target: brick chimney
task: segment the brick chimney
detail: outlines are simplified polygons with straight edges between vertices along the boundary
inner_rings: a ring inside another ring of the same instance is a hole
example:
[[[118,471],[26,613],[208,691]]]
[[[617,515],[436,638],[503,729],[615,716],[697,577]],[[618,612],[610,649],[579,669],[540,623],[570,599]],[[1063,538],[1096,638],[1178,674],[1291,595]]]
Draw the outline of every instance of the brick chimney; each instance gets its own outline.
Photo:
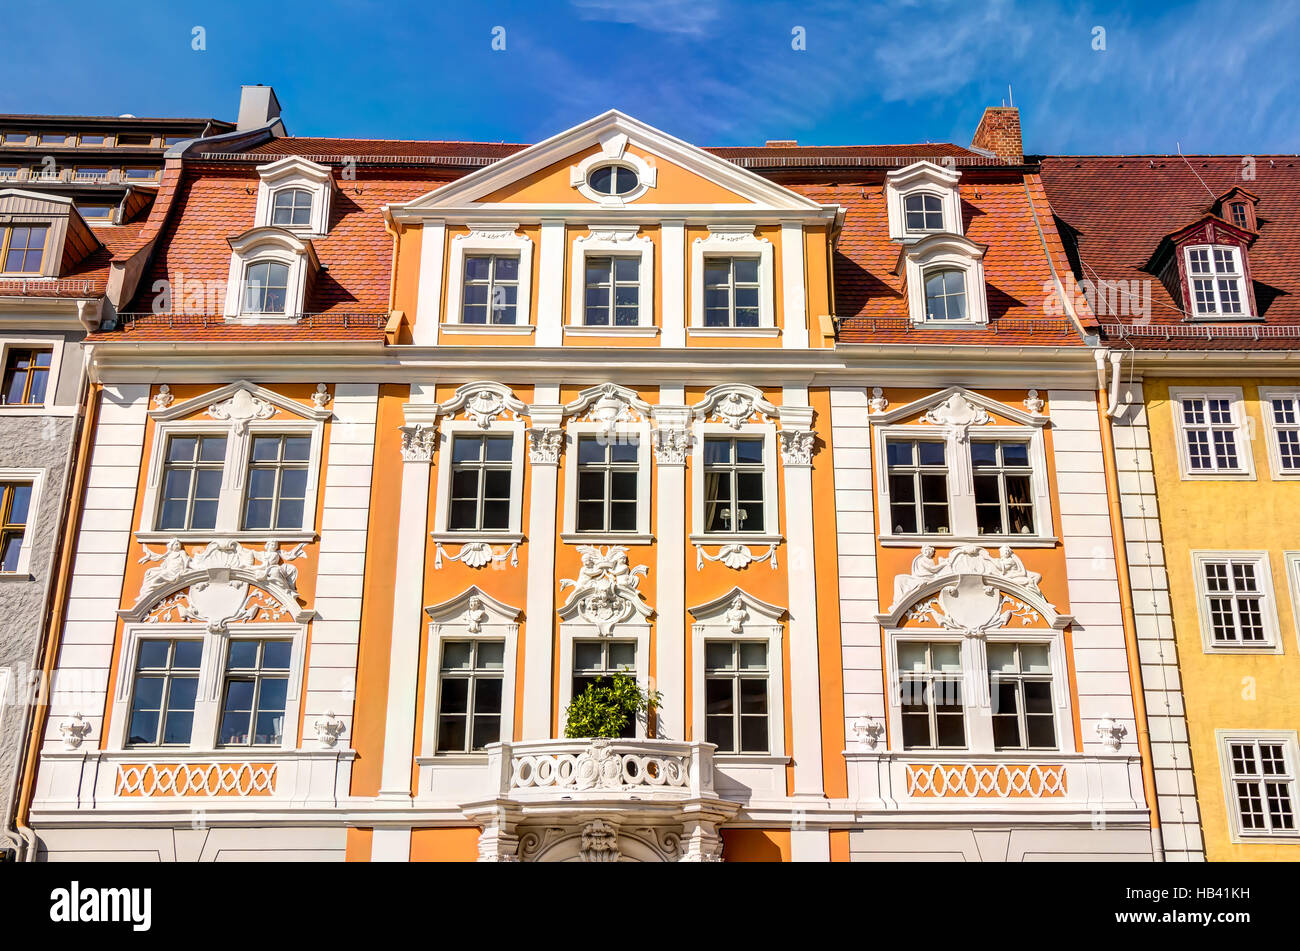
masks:
[[[1010,164],[1019,164],[1023,159],[1023,149],[1018,108],[1003,106],[986,108],[972,140],[972,148],[989,151]]]

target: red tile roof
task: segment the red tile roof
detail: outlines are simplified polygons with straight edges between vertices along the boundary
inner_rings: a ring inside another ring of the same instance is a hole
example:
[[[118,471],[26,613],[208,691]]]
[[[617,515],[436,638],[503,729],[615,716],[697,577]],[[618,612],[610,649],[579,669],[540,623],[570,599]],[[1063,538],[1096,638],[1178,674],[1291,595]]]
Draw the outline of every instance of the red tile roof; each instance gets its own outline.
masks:
[[[1079,280],[1140,281],[1152,291],[1150,319],[1116,315],[1100,317],[1107,338],[1122,337],[1134,346],[1155,349],[1300,349],[1300,156],[1240,156],[1118,155],[1114,156],[1054,156],[1043,159],[1042,176],[1054,212],[1074,236],[1072,252],[1077,248],[1076,276]],[[1164,237],[1200,219],[1221,196],[1239,185],[1260,198],[1257,205],[1258,237],[1247,252],[1261,321],[1207,326],[1203,321],[1189,321],[1178,301],[1154,275],[1142,269]],[[1253,170],[1254,179],[1243,178],[1243,170]]]

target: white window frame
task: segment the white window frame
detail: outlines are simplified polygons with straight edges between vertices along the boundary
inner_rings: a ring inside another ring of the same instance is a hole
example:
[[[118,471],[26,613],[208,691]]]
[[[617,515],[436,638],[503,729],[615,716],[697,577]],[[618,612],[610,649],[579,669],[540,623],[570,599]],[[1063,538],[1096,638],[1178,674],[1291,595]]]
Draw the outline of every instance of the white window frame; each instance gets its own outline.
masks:
[[[250,758],[297,750],[299,739],[307,633],[307,625],[298,623],[257,623],[235,624],[220,632],[209,633],[203,624],[128,622],[124,627],[111,710],[112,718],[107,740],[107,750],[137,753],[144,758],[180,751],[206,753],[246,752]],[[291,641],[291,657],[286,696],[285,724],[280,746],[220,746],[217,742],[221,719],[227,660],[230,640],[273,639]],[[174,639],[200,640],[203,644],[190,744],[183,746],[129,746],[127,742],[137,660],[141,641]]]
[[[579,465],[577,452],[579,437],[610,432],[602,423],[570,421],[566,425],[566,438],[568,445],[565,458],[563,526],[561,540],[569,544],[627,545],[648,544],[653,541],[650,523],[652,480],[651,458],[653,454],[651,428],[648,421],[616,424],[615,435],[634,435],[639,439],[637,469],[637,508],[636,529],[632,532],[578,532],[576,526],[577,502],[577,488]]]
[[[1260,412],[1267,435],[1267,441],[1271,474],[1274,480],[1281,481],[1300,480],[1300,465],[1293,469],[1283,469],[1280,449],[1279,426],[1274,418],[1272,402],[1275,398],[1293,400],[1297,421],[1294,428],[1300,433],[1300,388],[1260,387],[1259,392]],[[1293,428],[1288,424],[1286,428]]]
[[[304,240],[285,229],[268,227],[255,229],[229,241],[232,251],[229,268],[224,312],[227,319],[242,324],[277,324],[296,323],[304,311],[308,275],[317,268],[315,253],[309,240]],[[284,313],[243,312],[243,292],[247,269],[257,263],[279,263],[289,266]]]
[[[1168,391],[1178,445],[1181,480],[1226,481],[1252,481],[1256,479],[1249,421],[1242,390],[1238,387],[1199,388],[1195,387],[1173,387]],[[1183,399],[1229,399],[1239,468],[1198,470],[1191,468],[1189,449],[1183,414]]]
[[[782,542],[781,517],[782,502],[779,492],[780,479],[778,474],[776,425],[769,423],[745,423],[736,428],[724,423],[710,423],[697,420],[692,425],[693,440],[691,466],[692,524],[693,531],[689,540],[694,545],[709,545],[735,543],[758,545],[768,545]],[[704,440],[709,437],[732,438],[761,438],[763,442],[763,477],[765,516],[765,527],[762,533],[737,532],[711,533],[705,532],[704,509]]]
[[[911,189],[899,195],[899,199],[904,221],[904,229],[910,235],[923,235],[948,231],[946,210],[944,206],[947,190],[941,192],[923,187]],[[913,228],[909,226],[906,219],[908,212],[907,203],[910,198],[922,198],[922,217],[926,214],[924,210],[924,198],[928,197],[935,198],[940,204],[940,225],[936,228]]]
[[[955,544],[1038,546],[1053,545],[1056,540],[1043,427],[991,424],[971,429],[964,439],[947,427],[925,424],[874,425],[877,491],[879,500],[878,530],[881,543],[913,546],[922,542],[945,546]],[[910,441],[944,441],[948,471],[950,534],[899,535],[893,531],[886,443],[891,440]],[[970,457],[971,441],[1003,441],[1028,443],[1036,532],[1032,534],[979,535],[974,500],[974,470]]]
[[[41,404],[0,404],[0,416],[75,415],[75,406],[60,407],[55,403],[65,341],[62,336],[44,337],[0,337],[0,377],[7,366],[10,349],[48,349],[52,351],[45,397]]]
[[[775,314],[774,250],[770,240],[755,236],[756,224],[708,225],[709,238],[697,237],[691,243],[690,311],[688,335],[694,337],[773,337],[779,335]],[[759,280],[759,323],[757,327],[706,327],[704,321],[704,264],[706,257],[736,257],[757,259]]]
[[[1189,300],[1189,316],[1194,320],[1218,319],[1223,320],[1253,319],[1243,251],[1237,245],[1200,243],[1185,246],[1182,250]],[[1224,310],[1219,285],[1220,279],[1236,280],[1241,308],[1239,312],[1228,312]],[[1211,282],[1214,308],[1209,311],[1202,312],[1197,309],[1194,280],[1207,280]],[[1194,274],[1191,265],[1191,256],[1193,251],[1206,251],[1211,270],[1206,274]],[[1215,268],[1215,252],[1220,250],[1230,252],[1235,270],[1221,274]]]
[[[705,642],[710,641],[740,641],[764,643],[767,647],[768,669],[768,727],[769,749],[766,753],[716,753],[714,759],[719,765],[735,764],[776,765],[785,763],[787,756],[785,729],[784,669],[783,646],[784,630],[781,622],[767,619],[750,607],[749,618],[740,632],[733,632],[726,623],[726,612],[692,624],[691,646],[692,656],[692,734],[699,742],[707,737],[705,667]]]
[[[913,642],[959,643],[961,648],[963,704],[967,746],[963,749],[948,748],[909,750],[906,755],[940,758],[945,756],[975,754],[1006,755],[1031,754],[1051,755],[1074,752],[1074,743],[1069,670],[1062,631],[1056,629],[1008,627],[989,632],[983,638],[956,636],[941,628],[889,628],[884,631],[887,646],[886,655],[887,712],[894,748],[903,752],[903,741],[898,647],[900,643]],[[1055,749],[997,750],[994,741],[990,676],[987,660],[987,643],[1032,643],[1048,645],[1056,743]]]
[[[570,168],[570,185],[586,199],[608,208],[621,208],[641,197],[657,185],[657,167],[639,156],[627,151],[628,138],[625,133],[612,133],[601,137],[599,150],[591,153]],[[604,195],[594,191],[587,182],[592,171],[606,165],[619,165],[630,168],[638,176],[638,186],[626,195],[616,196]]]
[[[536,330],[531,298],[533,243],[529,236],[517,233],[519,224],[491,224],[468,224],[469,232],[452,236],[448,258],[447,296],[441,332],[451,334],[529,334]],[[464,269],[466,256],[488,255],[519,256],[518,291],[516,302],[516,324],[467,324],[462,322],[462,302],[464,294]]]
[[[205,541],[217,536],[242,540],[306,541],[314,539],[324,433],[323,421],[280,416],[269,419],[249,421],[242,426],[236,422],[196,420],[168,420],[155,423],[144,501],[136,537],[141,542],[161,542],[175,537],[183,541]],[[241,528],[245,498],[248,467],[253,436],[284,434],[311,437],[303,526],[299,529],[269,529],[245,530]],[[171,436],[201,436],[224,435],[227,441],[221,491],[215,527],[211,529],[175,530],[162,529],[158,524],[167,444]]]
[[[905,274],[909,316],[913,325],[932,327],[975,327],[988,325],[987,297],[983,263],[985,247],[957,235],[932,232],[903,250],[902,263]],[[929,319],[925,286],[927,273],[938,270],[955,270],[963,273],[965,285],[966,316],[962,320]]]
[[[452,542],[485,541],[491,543],[511,544],[522,540],[522,512],[524,492],[525,429],[527,425],[521,420],[493,420],[486,429],[471,420],[443,419],[440,424],[439,462],[437,466],[437,492],[434,511],[434,526],[432,537],[437,542]],[[453,440],[457,434],[480,436],[498,434],[507,434],[513,436],[511,466],[511,492],[508,527],[504,530],[476,531],[448,530],[452,466],[451,455]]]
[[[963,235],[963,227],[958,186],[962,173],[955,168],[946,168],[929,161],[919,161],[886,175],[885,192],[890,238],[897,241],[914,241],[934,234]],[[941,201],[944,227],[942,232],[909,230],[906,225],[904,198],[917,193],[927,193],[939,197]]]
[[[277,227],[305,237],[327,235],[331,201],[334,188],[332,173],[329,167],[312,162],[300,156],[290,156],[275,162],[257,167],[259,183],[255,213],[255,227]],[[273,225],[274,195],[288,188],[301,188],[312,195],[311,217],[307,225]]]
[[[572,242],[571,277],[569,319],[564,328],[566,334],[594,336],[652,336],[657,333],[654,316],[654,242],[649,236],[640,233],[640,226],[613,225],[609,226],[590,225],[588,235],[576,237]],[[586,259],[590,257],[639,258],[639,288],[638,322],[633,326],[589,326],[585,324],[585,287]]]
[[[1283,649],[1269,553],[1265,551],[1192,550],[1190,554],[1192,563],[1203,648],[1205,654],[1242,654],[1281,653]],[[1222,644],[1214,640],[1212,622],[1208,602],[1210,596],[1205,579],[1206,564],[1222,561],[1253,562],[1260,601],[1265,640],[1252,646],[1243,644],[1239,641],[1235,644]]]
[[[609,641],[614,640],[631,641],[635,642],[636,660],[635,680],[641,691],[648,691],[650,687],[649,668],[650,664],[649,645],[650,628],[643,618],[637,616],[625,622],[617,625],[609,636],[601,636],[595,626],[579,622],[563,622],[559,625],[558,668],[560,674],[557,694],[558,728],[563,731],[566,709],[572,701],[574,641]],[[641,716],[636,716],[636,739],[645,739],[647,734],[646,721]]]
[[[1300,744],[1297,740],[1297,731],[1272,729],[1250,730],[1215,729],[1215,737],[1219,753],[1221,774],[1231,841],[1236,844],[1262,844],[1283,841],[1300,840],[1300,779],[1296,776],[1300,765]],[[1298,828],[1279,832],[1243,831],[1232,774],[1231,747],[1233,743],[1262,743],[1283,744],[1292,785],[1292,805]]]
[[[47,470],[31,468],[0,468],[0,482],[17,483],[29,483],[31,487],[31,495],[28,507],[29,517],[25,527],[17,565],[13,572],[0,572],[0,582],[9,581],[32,581],[31,563],[36,537],[36,523],[40,515],[40,504]]]

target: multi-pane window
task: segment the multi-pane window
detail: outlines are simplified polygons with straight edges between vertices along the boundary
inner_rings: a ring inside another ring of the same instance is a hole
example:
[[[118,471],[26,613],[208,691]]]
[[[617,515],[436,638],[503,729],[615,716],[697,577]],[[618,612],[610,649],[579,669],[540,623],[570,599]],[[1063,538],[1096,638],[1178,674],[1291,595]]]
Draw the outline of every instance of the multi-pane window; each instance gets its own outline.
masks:
[[[1244,203],[1237,202],[1230,205],[1231,217],[1234,224],[1243,229],[1249,229],[1249,221],[1246,206]]]
[[[757,258],[745,257],[712,257],[704,260],[704,326],[709,327],[758,327],[760,322],[759,307],[759,262]]]
[[[292,644],[285,640],[234,639],[230,642],[218,744],[224,746],[280,746],[283,737]]]
[[[5,362],[2,397],[5,405],[40,405],[44,403],[51,364],[52,349],[10,348],[7,352]]]
[[[1269,400],[1273,423],[1273,432],[1276,442],[1280,470],[1287,472],[1300,472],[1300,404],[1300,400],[1295,396],[1275,396]]]
[[[639,440],[635,437],[610,438],[584,435],[578,438],[578,460],[576,530],[580,532],[600,532],[633,531],[637,529],[637,504]]]
[[[1261,588],[1258,576],[1261,566],[1256,560],[1220,560],[1203,562],[1205,603],[1213,643],[1218,646],[1260,646],[1268,644],[1270,639],[1264,618],[1264,592]]]
[[[465,324],[490,324],[511,325],[516,324],[520,258],[516,255],[474,255],[465,257],[465,263],[461,320]]]
[[[7,145],[21,145],[26,144],[29,136],[24,132],[5,132],[3,135],[3,143]]]
[[[109,144],[107,135],[101,134],[82,134],[79,138],[79,144],[83,146],[104,146]]]
[[[38,137],[39,144],[44,145],[63,145],[67,144],[69,136],[64,133],[41,133]]]
[[[157,526],[159,530],[201,530],[215,528],[226,450],[226,436],[173,435],[168,439],[162,481],[162,495]]]
[[[13,225],[0,230],[0,261],[4,261],[0,271],[11,273],[40,273],[42,264],[48,227],[44,225]]]
[[[987,659],[990,682],[993,736],[996,749],[1052,749],[1056,747],[1054,712],[1052,700],[1051,670],[1048,645],[1040,643],[1008,643],[988,642]]]
[[[888,440],[886,446],[890,499],[890,517],[894,532],[901,534],[951,534],[950,522],[946,446],[943,442]]]
[[[266,529],[302,529],[305,510],[311,436],[277,435],[255,435],[251,441],[243,528],[247,530]]]
[[[275,262],[256,262],[246,268],[242,312],[248,314],[285,314],[287,300],[289,275],[289,268],[286,264]]]
[[[967,316],[965,281],[965,272],[955,269],[940,269],[925,272],[924,278],[926,301],[926,319],[937,321],[956,321],[965,320]]]
[[[272,224],[276,226],[303,226],[311,223],[312,193],[306,189],[294,188],[286,188],[276,192],[274,196],[272,214]]]
[[[154,181],[157,177],[157,169],[150,167],[128,167],[123,169],[123,174],[126,179],[130,181]]]
[[[116,207],[112,204],[87,202],[77,202],[75,206],[79,214],[88,221],[106,221],[112,218]]]
[[[589,187],[595,192],[601,195],[612,196],[620,196],[629,194],[637,188],[639,183],[636,173],[630,168],[624,166],[608,165],[597,168],[590,173],[588,180]]]
[[[1182,420],[1190,469],[1194,471],[1241,471],[1237,443],[1237,426],[1230,397],[1195,396],[1181,398]]]
[[[639,324],[640,284],[640,259],[636,257],[587,257],[585,261],[585,302],[584,323],[588,326],[635,326]]]
[[[1243,285],[1244,279],[1239,249],[1226,246],[1199,246],[1186,249],[1186,255],[1194,310],[1197,315],[1222,315],[1237,316],[1243,314]]]
[[[504,643],[500,641],[476,640],[448,640],[443,642],[440,675],[437,752],[467,753],[481,750],[500,740],[504,658]]]
[[[190,743],[202,652],[202,642],[197,640],[147,639],[140,642],[132,694],[128,739],[129,745],[184,745]]]
[[[717,753],[766,753],[769,749],[768,644],[760,641],[727,640],[705,642],[705,703],[706,741],[717,745]]]
[[[974,485],[976,517],[979,534],[1033,534],[1034,528],[1032,477],[1028,443],[999,441],[973,441],[970,446]]]
[[[504,530],[509,528],[512,471],[513,435],[480,435],[458,434],[453,437],[450,510],[448,529],[454,531]]]
[[[900,704],[904,749],[957,749],[966,747],[964,706],[962,696],[961,646],[956,642],[909,642],[898,643]]]
[[[765,528],[764,469],[764,444],[762,438],[706,437],[704,441],[704,523],[706,532],[763,532]]]
[[[1294,766],[1289,761],[1285,742],[1261,741],[1229,741],[1230,779],[1241,832],[1245,834],[1296,834],[1296,799]]]
[[[572,697],[576,698],[589,686],[607,681],[615,674],[622,673],[635,679],[636,671],[636,642],[628,640],[601,640],[597,641],[574,641],[573,649]],[[633,739],[636,735],[636,721],[630,716],[619,736]]]
[[[30,514],[32,484],[25,482],[0,482],[0,560],[0,572],[13,573],[18,569]]]
[[[148,147],[153,145],[153,135],[149,133],[119,133],[117,136],[117,146]]]
[[[907,195],[904,200],[906,227],[908,231],[943,231],[942,201],[938,196],[927,194]]]

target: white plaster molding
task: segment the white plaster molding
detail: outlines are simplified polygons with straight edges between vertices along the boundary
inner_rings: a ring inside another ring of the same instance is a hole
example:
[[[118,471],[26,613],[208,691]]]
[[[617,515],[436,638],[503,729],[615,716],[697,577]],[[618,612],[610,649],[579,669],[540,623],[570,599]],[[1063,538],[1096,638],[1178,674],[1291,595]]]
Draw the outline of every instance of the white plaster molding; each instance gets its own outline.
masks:
[[[557,612],[564,621],[576,618],[595,626],[601,636],[610,636],[614,627],[638,615],[644,619],[654,614],[637,587],[648,569],[645,565],[629,566],[626,546],[610,545],[602,552],[597,546],[579,545],[578,550],[582,558],[582,568],[577,579],[561,579],[560,590],[575,589]]]
[[[638,270],[639,289],[636,327],[649,328],[654,326],[654,296],[655,276],[654,257],[655,243],[649,235],[639,234],[639,225],[598,225],[592,224],[588,235],[574,238],[570,269],[570,307],[566,330],[606,331],[615,335],[628,327],[612,325],[585,325],[585,302],[586,260],[588,256],[634,257],[639,261]]]
[[[954,168],[949,169],[928,161],[922,160],[886,175],[885,191],[890,240],[907,240],[922,237],[928,232],[907,230],[904,210],[905,196],[921,193],[934,195],[940,199],[943,218],[943,231],[961,236],[963,226],[958,188],[961,173]]]
[[[738,328],[707,328],[704,319],[704,263],[707,256],[756,258],[758,262],[759,304],[759,323],[757,329],[776,328],[775,303],[774,249],[771,242],[754,234],[755,226],[751,224],[709,225],[709,238],[697,237],[691,242],[689,329],[725,336]],[[742,331],[753,328],[739,328]]]

